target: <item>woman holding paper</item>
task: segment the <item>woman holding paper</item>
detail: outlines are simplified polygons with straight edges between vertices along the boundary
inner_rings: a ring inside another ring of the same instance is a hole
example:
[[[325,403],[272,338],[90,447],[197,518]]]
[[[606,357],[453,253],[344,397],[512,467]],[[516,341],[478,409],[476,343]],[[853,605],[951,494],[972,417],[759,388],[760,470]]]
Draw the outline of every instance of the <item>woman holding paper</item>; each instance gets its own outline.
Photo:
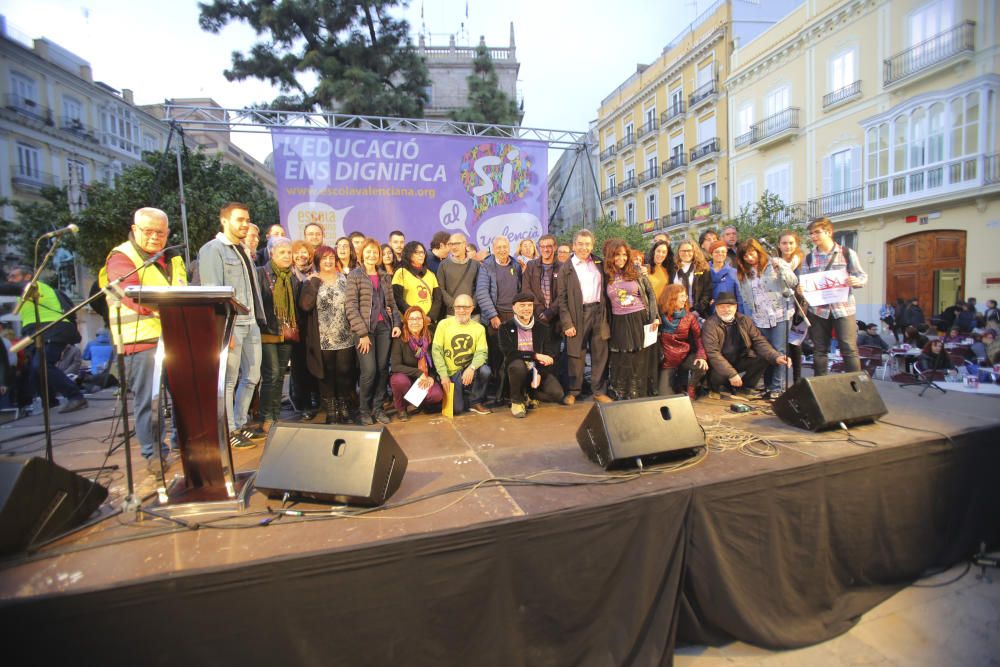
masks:
[[[794,314],[794,306],[791,302],[792,290],[798,285],[798,280],[788,263],[779,258],[771,258],[756,239],[750,238],[742,243],[737,252],[736,268],[742,303],[741,312],[752,318],[755,325],[774,348],[784,355],[789,321]],[[765,389],[768,394],[778,394],[781,390],[781,375],[774,372],[774,366],[769,365],[764,374]]]
[[[430,321],[419,306],[410,306],[404,314],[402,336],[393,340],[390,357],[390,364],[392,371],[390,382],[397,419],[404,422],[409,420],[404,398],[414,385],[426,393],[419,406],[438,404],[442,402],[444,394],[441,385],[437,382],[430,351],[431,346]]]
[[[655,332],[659,325],[659,312],[653,287],[646,276],[642,275],[630,258],[630,249],[623,239],[613,239],[606,244],[608,260],[605,264],[607,294],[611,312],[609,348],[609,395],[619,401],[656,395],[658,383],[657,358],[657,349],[655,345],[646,345],[647,332],[651,333],[655,344]]]

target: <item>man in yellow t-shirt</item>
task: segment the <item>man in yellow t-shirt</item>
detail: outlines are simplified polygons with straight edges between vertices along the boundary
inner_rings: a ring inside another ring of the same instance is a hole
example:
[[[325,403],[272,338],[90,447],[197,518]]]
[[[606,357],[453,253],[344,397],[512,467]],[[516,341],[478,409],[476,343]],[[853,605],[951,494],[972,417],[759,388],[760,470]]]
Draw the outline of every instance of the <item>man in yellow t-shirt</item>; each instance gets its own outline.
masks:
[[[488,414],[493,412],[484,405],[487,385],[492,371],[486,364],[488,351],[484,326],[471,320],[474,301],[470,295],[460,293],[454,301],[455,316],[442,320],[436,328],[431,350],[434,366],[440,374],[441,385],[447,395],[453,383],[455,413],[461,412],[463,406],[478,414]]]

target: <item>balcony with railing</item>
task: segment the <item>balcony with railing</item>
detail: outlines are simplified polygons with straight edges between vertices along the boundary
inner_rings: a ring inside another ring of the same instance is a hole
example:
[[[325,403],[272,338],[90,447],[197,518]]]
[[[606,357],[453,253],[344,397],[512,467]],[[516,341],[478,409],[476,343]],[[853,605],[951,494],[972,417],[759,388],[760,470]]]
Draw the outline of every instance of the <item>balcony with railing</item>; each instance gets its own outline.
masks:
[[[600,153],[599,158],[601,162],[604,162],[611,159],[615,157],[616,153],[616,145],[610,146]]]
[[[865,184],[864,199],[864,209],[868,209],[896,204],[933,196],[956,194],[968,194],[982,187],[995,184],[1000,178],[997,172],[996,156],[981,154],[967,156],[945,162],[938,162],[891,174],[887,176],[868,179]]]
[[[63,130],[79,138],[84,139],[93,143],[101,143],[94,128],[84,124],[79,118],[63,116],[61,120],[59,127]]]
[[[662,220],[666,221],[665,228],[689,224],[691,220],[688,210],[678,210],[672,212],[668,215],[663,217]]]
[[[753,145],[760,147],[788,138],[796,133],[799,128],[799,109],[795,107],[791,107],[770,116],[751,126],[749,131],[735,138],[735,148],[741,148]]]
[[[638,183],[641,185],[651,181],[656,180],[659,176],[659,168],[655,165],[650,168],[638,174]]]
[[[635,189],[637,185],[636,179],[634,176],[626,179],[618,185],[617,191],[618,195]]]
[[[616,152],[620,154],[634,149],[636,140],[634,134],[630,133],[628,135],[619,141],[616,145]]]
[[[810,199],[808,203],[809,219],[815,219],[833,217],[863,210],[863,186],[856,187]]]
[[[601,201],[606,201],[615,197],[617,193],[617,186],[612,186],[607,189],[603,190],[600,194]]]
[[[720,152],[720,141],[718,137],[714,137],[697,145],[690,150],[690,163],[692,166],[698,162],[716,157]]]
[[[666,176],[674,172],[686,168],[687,164],[687,160],[686,155],[682,152],[671,157],[662,163],[661,170],[661,175]]]
[[[974,39],[975,21],[964,21],[914,46],[884,60],[883,67],[883,75],[885,88],[917,80],[920,76],[931,73],[944,66],[959,60],[971,57],[974,50]]]
[[[659,128],[658,122],[655,118],[650,120],[642,126],[640,128],[638,132],[638,138],[642,139],[648,135],[655,134]]]
[[[18,189],[36,192],[47,186],[55,186],[55,179],[53,175],[33,168],[28,168],[23,165],[14,163],[11,167],[11,181],[13,186]]]
[[[36,100],[16,94],[8,94],[6,97],[6,107],[10,110],[29,118],[49,125],[53,124],[52,116],[51,112],[48,108],[43,106]]]
[[[662,129],[667,129],[675,124],[683,121],[686,116],[686,103],[682,100],[677,100],[675,104],[671,105],[661,115],[660,122]]]
[[[822,102],[823,110],[826,111],[834,108],[844,103],[861,95],[861,79],[839,89],[824,95]]]
[[[721,201],[715,201],[702,203],[690,209],[690,220],[693,222],[699,222],[723,215],[722,214]]]
[[[717,80],[713,79],[708,82],[700,86],[693,91],[689,97],[688,105],[689,111],[694,111],[701,106],[715,101],[718,97],[718,84]]]

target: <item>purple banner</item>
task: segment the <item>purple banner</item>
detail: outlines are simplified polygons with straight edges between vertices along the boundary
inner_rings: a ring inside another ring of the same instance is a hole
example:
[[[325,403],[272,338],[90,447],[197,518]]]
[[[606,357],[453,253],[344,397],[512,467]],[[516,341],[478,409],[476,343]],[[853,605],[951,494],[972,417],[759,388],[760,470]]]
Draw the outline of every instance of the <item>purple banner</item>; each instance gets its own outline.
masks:
[[[442,136],[386,132],[276,128],[272,129],[273,157],[281,218],[291,238],[302,239],[304,227],[312,221],[323,226],[327,244],[356,230],[385,242],[391,230],[401,229],[408,239],[428,244],[435,231],[463,232],[481,248],[489,245],[496,236],[508,236],[514,254],[520,239],[536,239],[547,231],[547,144],[543,142],[481,137]]]

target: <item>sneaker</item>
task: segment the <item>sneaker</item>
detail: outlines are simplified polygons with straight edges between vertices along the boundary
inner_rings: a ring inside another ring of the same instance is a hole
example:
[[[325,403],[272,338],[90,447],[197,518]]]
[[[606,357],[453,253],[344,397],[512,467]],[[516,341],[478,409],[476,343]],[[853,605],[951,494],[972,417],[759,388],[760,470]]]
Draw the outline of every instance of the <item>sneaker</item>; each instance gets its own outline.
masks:
[[[88,407],[88,401],[84,398],[78,398],[67,401],[58,411],[61,414],[77,411]]]
[[[484,405],[483,403],[478,403],[473,405],[468,409],[472,412],[479,415],[484,415],[491,414],[492,410]]]
[[[537,409],[540,405],[540,401],[532,398],[528,398],[526,402],[526,408],[529,410]]]
[[[257,426],[251,427],[247,426],[240,430],[250,439],[261,439],[267,437],[267,433],[262,424]]]
[[[567,394],[562,400],[562,404],[567,406],[571,406],[575,404],[576,400],[575,396],[571,394]]]
[[[374,424],[374,421],[371,415],[368,415],[359,413],[355,419],[355,424],[362,426],[366,426]]]
[[[256,443],[251,438],[247,436],[243,430],[238,430],[231,433],[229,444],[234,449],[247,449],[256,447]]]
[[[615,401],[610,397],[603,394],[594,394],[594,401],[606,404],[612,403]]]
[[[169,467],[169,462],[165,459],[161,469],[160,461],[155,455],[145,459],[146,471],[158,480],[163,480],[164,470]]]
[[[392,422],[392,418],[383,410],[375,411],[374,418],[375,420],[382,424],[389,424]]]
[[[525,418],[527,415],[527,410],[525,404],[519,403],[512,403],[511,408],[511,412],[514,418]]]
[[[405,407],[401,410],[397,411],[397,419],[401,422],[406,422],[410,420],[410,416]]]

